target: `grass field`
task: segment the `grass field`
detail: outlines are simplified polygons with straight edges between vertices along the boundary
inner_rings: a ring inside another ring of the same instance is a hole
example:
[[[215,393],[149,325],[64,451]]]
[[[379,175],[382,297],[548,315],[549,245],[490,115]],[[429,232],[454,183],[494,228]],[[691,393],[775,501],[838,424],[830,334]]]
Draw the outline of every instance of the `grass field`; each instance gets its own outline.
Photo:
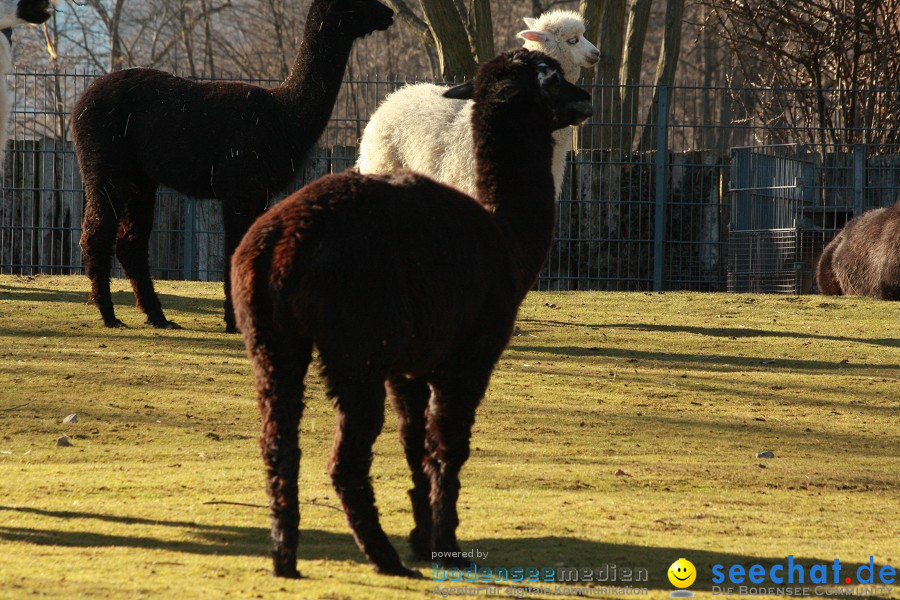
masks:
[[[665,598],[673,588],[665,577],[669,565],[682,555],[697,566],[696,596],[710,598],[712,565],[785,563],[790,554],[807,566],[839,560],[850,576],[873,555],[876,565],[900,565],[900,303],[862,299],[679,293],[531,293],[521,311],[518,332],[498,366],[474,428],[472,456],[463,471],[459,535],[462,548],[488,554],[483,567],[598,568],[605,564],[648,569],[650,597]],[[354,544],[325,471],[334,419],[316,371],[310,373],[308,404],[302,426],[302,514],[299,582],[269,577],[268,524],[253,382],[240,337],[223,334],[221,284],[158,282],[164,308],[184,330],[160,331],[144,326],[126,282],[113,280],[118,316],[131,327],[121,330],[103,329],[97,311],[84,303],[87,280],[81,277],[0,277],[0,597],[109,598],[434,598],[431,564],[413,563],[427,578],[420,581],[377,576]],[[413,524],[405,492],[410,484],[391,413],[378,443],[373,474],[383,525],[406,560],[411,556],[404,539]],[[73,447],[56,447],[57,436],[70,437]],[[775,459],[757,459],[757,451],[773,450]],[[62,424],[69,413],[78,413],[78,423]]]

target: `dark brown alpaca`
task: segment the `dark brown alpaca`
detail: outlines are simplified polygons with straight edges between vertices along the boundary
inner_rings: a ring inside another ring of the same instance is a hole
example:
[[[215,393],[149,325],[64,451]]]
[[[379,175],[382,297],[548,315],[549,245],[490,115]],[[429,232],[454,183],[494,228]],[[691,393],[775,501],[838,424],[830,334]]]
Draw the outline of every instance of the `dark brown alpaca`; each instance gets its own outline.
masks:
[[[73,134],[86,194],[81,244],[86,272],[92,283],[91,299],[97,306],[107,327],[124,326],[115,316],[108,282],[113,249],[134,289],[138,307],[146,313],[150,324],[164,329],[176,326],[165,318],[150,276],[148,250],[157,188],[161,183],[193,197],[217,198],[223,202],[225,257],[229,258],[249,225],[266,208],[271,197],[288,185],[327,125],[355,38],[389,27],[394,13],[376,0],[313,0],[308,15],[303,39],[289,77],[279,87],[269,90],[247,84],[228,82],[194,82],[152,69],[130,69],[102,76],[84,93],[73,110]],[[230,260],[226,260],[224,277],[226,330],[236,332],[230,290]]]
[[[869,211],[850,221],[826,247],[817,265],[817,284],[821,293],[829,295],[849,295],[868,296],[888,300],[900,300],[900,201],[891,207]]]
[[[534,283],[550,248],[554,222],[554,182],[551,171],[552,131],[584,120],[591,112],[589,94],[565,81],[558,62],[542,54],[520,50],[500,56],[481,67],[474,82],[449,89],[447,98],[474,98],[473,125],[477,163],[478,202],[455,189],[408,171],[385,176],[366,176],[350,172],[321,178],[302,189],[256,221],[233,256],[235,311],[255,370],[263,429],[261,441],[273,518],[272,534],[275,575],[295,578],[298,531],[298,424],[303,411],[304,378],[314,345],[318,348],[323,372],[338,418],[329,471],[357,543],[380,573],[411,576],[381,528],[369,474],[373,443],[383,427],[385,388],[399,416],[400,433],[414,485],[410,493],[415,523],[409,539],[418,558],[431,559],[431,553],[459,551],[456,536],[460,470],[469,455],[469,441],[476,411],[497,360],[509,340],[519,305]]]

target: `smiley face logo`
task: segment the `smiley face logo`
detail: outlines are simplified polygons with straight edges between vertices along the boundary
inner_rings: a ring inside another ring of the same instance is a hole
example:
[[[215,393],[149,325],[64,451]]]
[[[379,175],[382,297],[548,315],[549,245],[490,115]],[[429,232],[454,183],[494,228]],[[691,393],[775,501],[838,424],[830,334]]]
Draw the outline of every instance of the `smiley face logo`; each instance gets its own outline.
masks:
[[[697,571],[693,564],[684,558],[680,558],[669,567],[667,574],[672,585],[678,588],[686,588],[693,584],[696,579]]]

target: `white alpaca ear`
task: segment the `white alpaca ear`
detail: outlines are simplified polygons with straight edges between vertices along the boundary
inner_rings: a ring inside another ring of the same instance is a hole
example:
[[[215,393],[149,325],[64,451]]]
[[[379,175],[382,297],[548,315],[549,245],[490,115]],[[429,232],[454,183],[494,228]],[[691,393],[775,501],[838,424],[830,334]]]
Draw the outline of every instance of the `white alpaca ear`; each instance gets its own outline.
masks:
[[[530,29],[534,29],[537,21],[535,18],[528,17],[524,17],[523,20],[525,22],[526,26],[530,28]]]
[[[470,80],[449,88],[442,94],[443,97],[452,99],[469,100],[473,98],[474,86],[474,82]]]
[[[550,40],[550,36],[545,32],[537,30],[526,30],[520,31],[517,35],[517,37],[530,41],[541,43],[545,43]]]

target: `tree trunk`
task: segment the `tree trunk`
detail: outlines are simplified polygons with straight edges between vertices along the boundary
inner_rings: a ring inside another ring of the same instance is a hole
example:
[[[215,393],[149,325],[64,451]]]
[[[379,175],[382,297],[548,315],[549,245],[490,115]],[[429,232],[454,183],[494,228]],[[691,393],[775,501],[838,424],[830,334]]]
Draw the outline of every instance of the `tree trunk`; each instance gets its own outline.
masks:
[[[585,21],[585,38],[599,48],[598,37],[601,20],[609,0],[580,0],[578,11],[583,17]],[[575,129],[575,133],[573,141],[576,150],[593,147],[591,135],[596,126],[597,112],[595,105],[595,116],[584,125]],[[584,71],[583,80],[584,85],[591,85],[595,79],[595,69]],[[594,97],[598,90],[594,89]]]
[[[601,21],[606,10],[610,0],[580,0],[578,11],[583,17],[585,22],[585,38],[599,48],[598,39],[598,34],[600,30]],[[585,71],[584,82],[588,84],[594,81],[595,75],[595,70]]]
[[[120,30],[121,17],[123,6],[125,0],[116,0],[112,15],[109,21],[110,53],[109,68],[110,73],[124,68],[124,59],[119,28]]]
[[[624,155],[631,151],[633,138],[638,116],[639,100],[638,87],[642,64],[644,43],[647,31],[652,0],[633,0],[629,10],[623,58],[620,72],[622,113],[622,119],[624,124],[620,147]]]
[[[641,148],[646,151],[656,149],[657,140],[656,125],[659,117],[657,109],[659,98],[659,89],[661,85],[672,86],[674,79],[680,51],[684,0],[667,0],[664,35],[657,66],[653,96],[648,114],[641,144]]]
[[[495,53],[493,39],[493,29],[491,9],[489,0],[470,0],[468,17],[470,29],[473,33],[475,57],[479,64],[486,62],[494,57]]]
[[[476,68],[476,63],[470,46],[468,33],[452,0],[420,0],[426,22],[435,42],[440,65],[441,77],[448,81],[473,78]]]

